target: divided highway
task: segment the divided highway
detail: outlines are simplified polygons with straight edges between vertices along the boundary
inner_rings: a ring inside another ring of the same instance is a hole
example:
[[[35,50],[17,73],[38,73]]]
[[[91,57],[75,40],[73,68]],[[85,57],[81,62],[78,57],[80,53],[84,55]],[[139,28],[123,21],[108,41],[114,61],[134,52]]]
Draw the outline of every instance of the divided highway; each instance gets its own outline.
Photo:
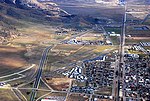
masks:
[[[46,61],[49,50],[53,47],[51,46],[49,47],[47,47],[43,52],[42,57],[40,61],[39,66],[35,80],[33,87],[34,89],[33,88],[32,91],[30,98],[30,101],[35,101],[36,96],[37,92],[35,89],[37,89],[38,89],[40,82],[42,74],[43,69],[45,65],[45,61]]]
[[[48,55],[49,50],[56,46],[58,44],[53,45],[55,46],[50,46],[46,48],[43,52],[42,57],[40,61],[39,66],[35,80],[32,91],[30,98],[30,101],[35,101],[36,96],[37,92],[35,89],[38,89],[40,82],[42,74],[43,69],[45,65],[45,62],[47,58],[47,53]],[[73,36],[70,38],[68,39],[76,38],[74,37],[80,36],[92,30],[89,30],[87,31],[77,35]],[[58,43],[62,43],[69,40],[64,40]]]
[[[122,82],[124,78],[124,73],[125,69],[124,64],[124,49],[125,41],[126,27],[127,14],[126,11],[127,7],[126,9],[126,4],[124,4],[124,9],[125,11],[123,19],[122,32],[120,38],[119,54],[119,59],[118,64],[116,68],[117,68],[117,73],[118,71],[117,75],[118,74],[116,78],[117,80],[116,84],[115,85],[116,90],[115,88],[116,95],[115,93],[115,99],[113,100],[118,101],[120,101],[120,91],[121,93],[120,88],[121,85],[120,85]]]

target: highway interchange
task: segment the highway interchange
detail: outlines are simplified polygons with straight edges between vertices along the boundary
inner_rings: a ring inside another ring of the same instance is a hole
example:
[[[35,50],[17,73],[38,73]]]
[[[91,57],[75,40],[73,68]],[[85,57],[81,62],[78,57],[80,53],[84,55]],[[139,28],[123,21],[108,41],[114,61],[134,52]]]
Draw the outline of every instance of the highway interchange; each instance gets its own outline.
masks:
[[[35,73],[34,74],[32,70],[31,73],[33,75],[30,75],[30,72],[28,73],[30,77],[28,78],[31,78],[31,82],[35,81],[34,82],[33,87],[31,88],[25,88],[21,87],[21,85],[25,85],[29,83],[24,83],[20,85],[18,84],[17,83],[18,87],[2,87],[0,88],[7,89],[12,89],[14,93],[16,96],[20,101],[24,100],[28,101],[27,100],[23,94],[21,93],[20,93],[19,89],[27,89],[25,90],[29,89],[32,90],[30,98],[30,101],[35,101],[35,99],[37,95],[37,91],[40,90],[39,87],[41,80],[42,72],[46,64],[47,58],[47,56],[50,50],[51,50],[56,46],[58,45],[56,44],[52,45],[54,46],[50,46],[48,47],[44,50],[41,58],[40,61],[38,68],[35,72],[34,70]],[[15,78],[3,81],[1,81],[5,83],[9,82],[25,78],[26,78],[28,77],[22,74],[23,73],[35,67],[36,66],[34,63],[33,65],[21,71],[13,73],[14,74],[11,74],[0,77],[1,79],[14,76],[16,75],[20,75],[19,76],[18,78]],[[74,35],[68,39],[66,40],[64,40],[58,43],[63,43],[69,40],[70,39],[77,38],[75,37],[83,35],[85,34],[91,31],[92,31],[92,29],[90,30],[84,31],[79,34],[75,35]],[[49,86],[50,90],[42,90],[45,91],[58,92],[62,92],[60,91],[56,91],[52,89]],[[62,93],[67,93],[68,96],[70,93],[70,91],[66,91],[68,92],[64,92]],[[47,85],[46,82],[45,84]],[[67,97],[66,98],[67,100]]]
[[[55,46],[50,46],[46,48],[43,52],[42,57],[40,61],[38,69],[37,74],[35,78],[35,81],[33,87],[35,89],[33,89],[31,94],[30,101],[34,101],[37,93],[37,90],[34,90],[39,88],[39,86],[42,74],[42,72],[44,68],[47,57],[49,50],[50,50],[58,44],[53,45]],[[86,33],[91,31],[92,30],[87,30],[89,31],[86,31],[82,33],[79,35],[75,35],[70,38],[71,39],[72,39],[78,36],[84,35]],[[67,41],[69,40],[64,40],[59,43],[62,43]],[[71,87],[71,83],[69,87],[70,89]],[[69,93],[68,91],[67,96]]]
[[[114,96],[114,101],[118,101],[122,100],[119,98],[123,98],[123,101],[125,101],[125,88],[123,87],[126,87],[121,85],[124,85],[125,71],[124,54],[125,39],[126,29],[126,22],[127,18],[126,5],[124,5],[124,9],[125,13],[124,14],[122,27],[122,31],[120,39],[119,51],[119,55],[116,59],[114,71],[114,78],[113,83],[112,96]],[[34,83],[32,88],[19,88],[20,89],[28,89],[32,90],[30,97],[30,101],[35,101],[37,95],[37,91],[44,91],[53,92],[66,93],[67,95],[65,99],[65,101],[66,101],[69,95],[72,94],[76,94],[71,92],[70,91],[72,85],[72,81],[70,81],[70,83],[68,91],[57,91],[50,88],[49,90],[43,89],[39,89],[40,83],[42,80],[42,73],[46,63],[47,57],[48,54],[51,49],[57,45],[56,43],[54,46],[50,46],[46,48],[43,52],[42,57],[41,57],[39,65],[35,76]],[[19,92],[18,87],[7,87],[8,89],[12,89],[15,93],[19,100],[20,99],[21,101],[24,100],[28,101],[27,100],[21,93],[19,95],[18,91]],[[8,75],[1,77],[0,78],[10,77],[11,76],[18,75],[22,76],[23,79],[24,77],[25,76],[20,74],[31,69],[35,66],[33,63],[33,65],[26,69],[19,72],[18,72]],[[75,35],[70,38],[71,39],[76,38],[74,37],[80,36],[92,30],[87,30],[89,31],[84,32],[79,35]],[[91,100],[93,95],[98,96],[100,95],[94,94],[86,94],[90,96],[90,98]],[[65,41],[61,41],[60,43],[64,43],[69,40],[63,40]],[[17,78],[16,77],[16,81],[18,79],[21,79],[21,77]],[[9,82],[15,80],[15,79],[9,80]],[[8,82],[8,81],[2,81],[4,82]],[[106,33],[105,31],[104,29],[104,33]],[[76,93],[79,94],[81,93]]]

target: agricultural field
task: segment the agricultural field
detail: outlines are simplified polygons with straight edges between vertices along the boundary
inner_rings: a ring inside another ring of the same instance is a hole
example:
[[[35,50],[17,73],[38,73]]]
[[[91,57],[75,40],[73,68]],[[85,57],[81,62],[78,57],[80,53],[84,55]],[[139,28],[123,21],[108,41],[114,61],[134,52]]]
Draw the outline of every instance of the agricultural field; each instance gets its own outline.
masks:
[[[131,26],[127,26],[126,37],[126,44],[136,44],[142,42],[149,42],[150,38],[150,33],[149,35],[150,31],[150,26],[146,25],[133,25]]]
[[[149,33],[150,31],[150,27],[149,26],[141,25],[136,25],[138,26],[134,25],[136,26],[128,26],[127,29],[127,33],[126,31],[127,35],[130,35],[132,37],[150,37]]]
[[[141,37],[143,38],[136,37],[132,37],[130,38],[126,38],[126,44],[137,44],[141,42],[148,42],[150,39],[150,37]]]
[[[103,33],[97,32],[89,32],[85,34],[80,36],[81,37],[76,37],[76,40],[83,41],[95,41],[100,40],[98,41],[103,41],[104,39]]]
[[[55,70],[59,68],[65,67],[78,61],[80,61],[92,58],[92,57],[96,57],[98,54],[102,53],[106,53],[111,51],[116,48],[118,47],[114,46],[108,46],[110,45],[104,46],[99,46],[93,45],[89,46],[77,45],[63,44],[59,44],[59,45],[55,47],[49,52],[46,68],[47,70],[51,70],[51,71]]]

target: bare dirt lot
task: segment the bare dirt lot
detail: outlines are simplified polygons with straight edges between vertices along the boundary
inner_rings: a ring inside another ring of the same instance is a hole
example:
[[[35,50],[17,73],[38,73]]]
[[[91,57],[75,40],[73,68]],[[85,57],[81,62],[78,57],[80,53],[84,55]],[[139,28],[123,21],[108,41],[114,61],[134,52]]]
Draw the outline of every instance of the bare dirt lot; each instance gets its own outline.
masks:
[[[84,95],[78,94],[72,94],[68,97],[67,101],[88,101],[88,98],[83,96]]]
[[[12,71],[13,70],[18,69],[26,65],[26,61],[24,57],[23,57],[25,50],[24,48],[15,47],[5,46],[0,46],[0,73],[1,75],[5,75]]]
[[[61,90],[66,89],[70,86],[69,85],[71,79],[67,78],[55,78],[49,79],[47,78],[45,79],[46,81],[50,86],[51,87],[55,90],[63,91]]]

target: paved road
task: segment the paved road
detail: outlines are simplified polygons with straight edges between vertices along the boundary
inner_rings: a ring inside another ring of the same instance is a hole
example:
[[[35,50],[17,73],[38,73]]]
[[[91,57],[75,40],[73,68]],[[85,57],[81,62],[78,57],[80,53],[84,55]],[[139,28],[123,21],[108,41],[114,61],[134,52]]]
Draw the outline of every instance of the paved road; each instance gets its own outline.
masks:
[[[124,9],[125,11],[123,21],[122,32],[120,37],[120,41],[119,54],[119,60],[118,64],[119,62],[117,69],[118,69],[117,72],[118,70],[118,75],[117,79],[118,79],[116,83],[116,87],[115,85],[116,90],[115,93],[116,91],[115,101],[119,101],[120,99],[119,100],[120,96],[120,86],[122,79],[123,81],[124,75],[124,70],[125,72],[124,68],[125,70],[124,65],[124,50],[125,40],[126,26],[127,15],[126,10],[126,5],[124,5]],[[121,78],[122,73],[123,75]]]
[[[52,47],[50,46],[51,47],[47,47],[43,52],[42,57],[40,61],[39,66],[35,80],[33,88],[34,88],[38,89],[39,87],[40,82],[42,74],[43,69],[45,65],[45,62],[47,58],[47,55],[49,51]],[[34,89],[33,89],[30,97],[30,101],[34,101],[36,97],[37,91]]]
[[[35,89],[37,89],[38,89],[40,82],[42,74],[42,71],[45,65],[46,58],[49,51],[49,50],[53,48],[53,46],[49,46],[51,47],[47,47],[44,51],[42,55],[42,58],[41,58],[38,70],[36,77],[36,80],[35,80],[33,88],[36,88],[31,90],[33,91],[32,92],[30,97],[30,101],[34,101],[36,97],[36,95],[37,93]],[[86,33],[92,31],[90,30],[84,32],[80,34],[78,34],[73,36],[67,40],[64,40],[58,43],[62,43],[69,40],[78,36],[80,36]],[[55,46],[58,44],[53,45]]]
[[[9,75],[1,76],[0,79],[2,79],[2,80],[0,80],[0,82],[7,83],[7,82],[15,81],[15,80],[21,79],[26,77],[26,75],[20,74],[23,73],[33,68],[35,66],[35,64],[32,64],[33,65],[21,71],[10,74]],[[3,80],[4,78],[7,78],[7,80]],[[15,76],[18,76],[18,77],[15,77]],[[14,78],[12,78],[14,76]],[[9,77],[10,77],[10,78]],[[9,79],[8,78],[9,78]]]
[[[122,68],[122,77],[121,77],[123,88],[122,86],[123,96],[122,95],[123,99],[125,94],[124,93],[124,81],[125,73],[125,69],[124,56],[125,53],[124,52],[125,41],[126,27],[127,13],[126,14],[127,7],[125,4],[125,8],[124,21],[123,27],[123,31],[122,35],[123,33],[122,38],[122,50],[120,60],[120,65],[122,62],[122,66],[121,64],[122,67],[119,68]],[[123,101],[125,101],[124,99]]]
[[[17,89],[11,89],[15,95],[18,99],[20,101],[27,101],[27,100],[23,94]]]
[[[9,75],[1,76],[0,79],[5,78],[16,75],[18,75],[28,70],[32,69],[35,65],[36,64],[32,64],[31,66],[21,71],[10,74]]]

